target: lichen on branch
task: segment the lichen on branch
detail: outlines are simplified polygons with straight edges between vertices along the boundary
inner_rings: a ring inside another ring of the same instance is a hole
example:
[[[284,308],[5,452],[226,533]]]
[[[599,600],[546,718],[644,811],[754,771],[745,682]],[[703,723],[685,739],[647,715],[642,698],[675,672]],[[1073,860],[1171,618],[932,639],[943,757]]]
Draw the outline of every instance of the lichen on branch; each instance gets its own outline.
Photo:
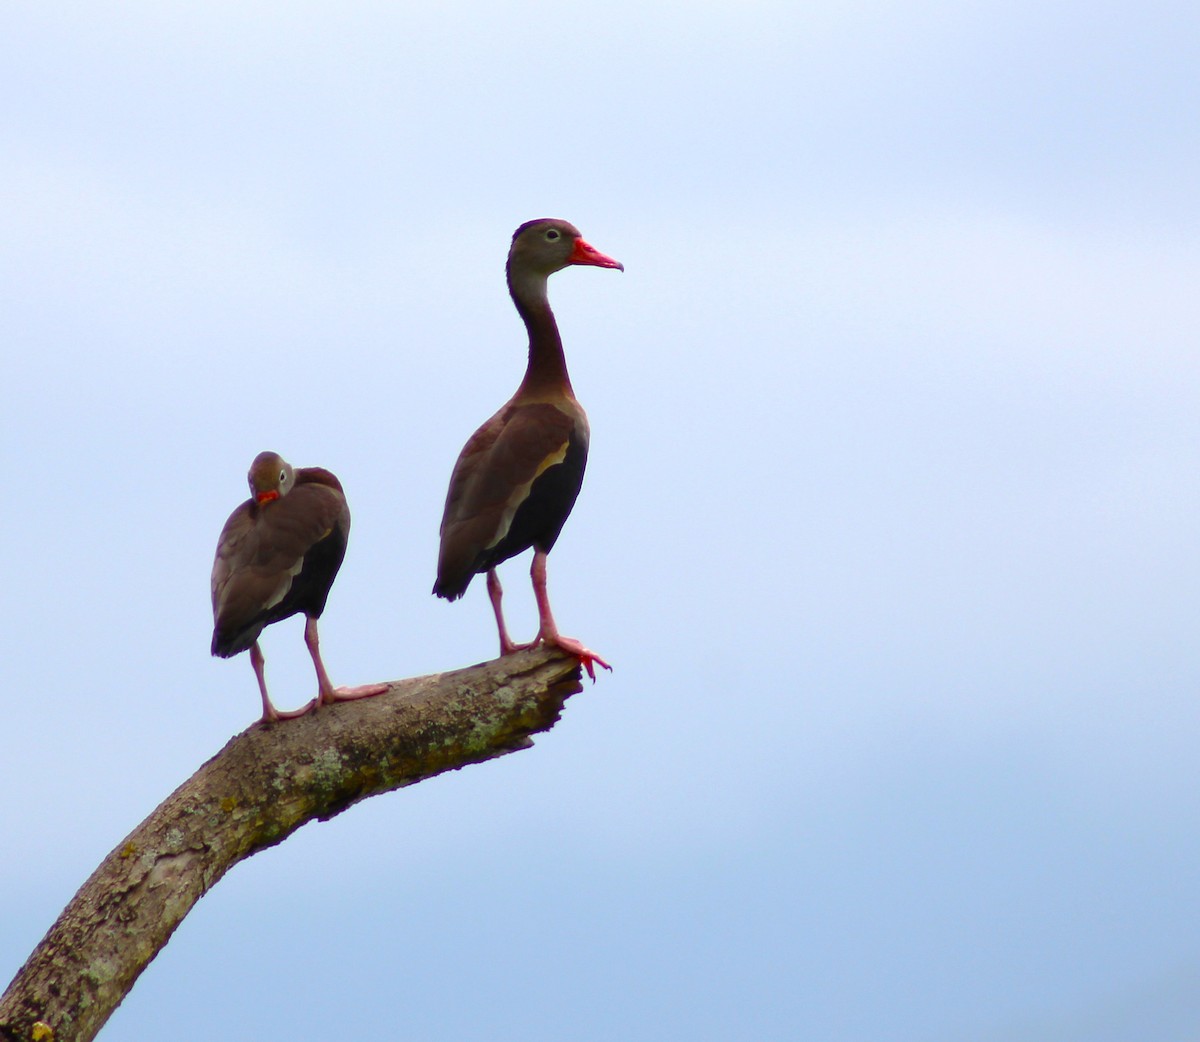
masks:
[[[283,840],[308,821],[328,819],[366,798],[533,745],[531,735],[554,726],[569,695],[581,690],[579,661],[557,649],[542,647],[457,671],[393,682],[382,696],[327,707],[295,719],[253,724],[205,763],[108,855],[74,897],[0,998],[0,1038],[10,1042],[90,1042],[198,899],[237,862]]]

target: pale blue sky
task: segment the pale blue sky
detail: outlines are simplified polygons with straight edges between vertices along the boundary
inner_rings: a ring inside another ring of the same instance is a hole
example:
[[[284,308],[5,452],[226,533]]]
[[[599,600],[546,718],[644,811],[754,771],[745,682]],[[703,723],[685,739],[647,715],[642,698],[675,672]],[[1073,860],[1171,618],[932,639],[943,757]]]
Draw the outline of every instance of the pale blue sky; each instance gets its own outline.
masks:
[[[1200,220],[1200,16],[1194,4],[971,3],[427,4],[15,4],[0,14],[0,335],[5,343],[4,756],[0,758],[0,977],[9,978],[93,866],[163,797],[259,711],[249,662],[211,660],[208,576],[215,539],[260,449],[340,474],[355,514],[350,550],[321,628],[334,681],[359,683],[463,666],[494,654],[494,631],[481,587],[453,606],[430,597],[444,484],[463,439],[516,388],[525,344],[501,278],[511,230],[533,216],[564,216],[627,271],[568,270],[550,283],[576,388],[592,419],[592,453],[583,494],[549,565],[558,621],[615,665],[532,750],[368,802],[239,866],[197,907],[112,1020],[102,1038],[379,1038],[877,1042],[1176,1042],[1200,1032],[1198,705]],[[272,628],[264,644],[273,696],[287,707],[313,694],[297,620]],[[503,569],[515,637],[536,628],[525,557]]]

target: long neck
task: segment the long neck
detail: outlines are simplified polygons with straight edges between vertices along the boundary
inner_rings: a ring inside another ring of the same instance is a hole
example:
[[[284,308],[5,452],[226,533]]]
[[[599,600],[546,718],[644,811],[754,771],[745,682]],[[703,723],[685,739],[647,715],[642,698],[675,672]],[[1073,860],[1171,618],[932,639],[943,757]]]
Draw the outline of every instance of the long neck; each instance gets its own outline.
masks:
[[[524,379],[517,393],[523,395],[565,391],[568,395],[572,394],[561,338],[548,298],[547,275],[525,271],[514,272],[510,264],[507,274],[510,294],[518,311],[527,328],[529,339],[528,363]]]

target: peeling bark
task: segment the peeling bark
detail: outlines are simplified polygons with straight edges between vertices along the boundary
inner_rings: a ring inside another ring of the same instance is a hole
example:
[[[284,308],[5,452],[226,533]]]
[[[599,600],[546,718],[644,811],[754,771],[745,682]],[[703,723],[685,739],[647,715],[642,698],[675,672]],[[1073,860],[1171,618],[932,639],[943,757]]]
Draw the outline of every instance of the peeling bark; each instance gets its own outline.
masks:
[[[298,719],[254,725],[234,738],[172,794],[111,852],[77,893],[0,998],[0,1037],[11,1042],[90,1042],[196,901],[237,862],[281,841],[309,820],[327,820],[360,800],[532,745],[530,735],[550,728],[558,719],[566,698],[581,689],[579,660],[556,649],[539,648],[462,670],[394,682],[385,694],[365,700],[339,704]]]

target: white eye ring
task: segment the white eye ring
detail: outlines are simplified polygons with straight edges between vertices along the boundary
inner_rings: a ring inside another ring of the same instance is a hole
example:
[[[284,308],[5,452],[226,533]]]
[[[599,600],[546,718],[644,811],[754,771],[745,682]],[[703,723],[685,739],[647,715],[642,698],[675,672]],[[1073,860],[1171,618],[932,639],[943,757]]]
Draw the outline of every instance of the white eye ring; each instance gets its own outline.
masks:
[[[556,240],[560,237],[560,233],[556,229],[551,229],[547,230],[545,234],[546,239],[551,241]]]
[[[279,477],[280,484],[285,484],[287,475],[285,471],[281,471]]]

